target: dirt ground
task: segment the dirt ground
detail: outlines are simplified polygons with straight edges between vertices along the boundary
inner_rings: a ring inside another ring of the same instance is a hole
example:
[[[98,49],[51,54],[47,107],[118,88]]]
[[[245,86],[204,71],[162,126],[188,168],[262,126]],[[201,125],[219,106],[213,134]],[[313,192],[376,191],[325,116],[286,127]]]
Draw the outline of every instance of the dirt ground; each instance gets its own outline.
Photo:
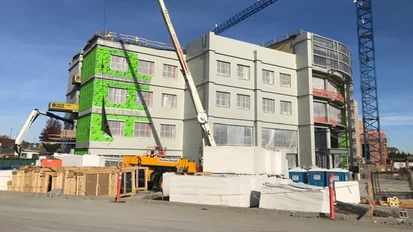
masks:
[[[376,221],[377,223],[356,221],[352,219],[342,219],[332,220],[277,211],[253,209],[247,209],[193,205],[143,199],[139,197],[125,199],[125,203],[114,203],[108,198],[91,198],[68,196],[62,196],[54,198],[24,193],[0,192],[0,231],[17,232],[27,231],[34,232],[44,232],[48,231],[59,232],[86,232],[109,231],[125,232],[146,231],[177,231],[181,232],[190,231],[253,231],[290,232],[303,231],[314,232],[333,231],[337,232],[360,231],[384,231],[388,232],[405,231],[411,231],[413,227],[409,224],[405,225],[393,224]]]

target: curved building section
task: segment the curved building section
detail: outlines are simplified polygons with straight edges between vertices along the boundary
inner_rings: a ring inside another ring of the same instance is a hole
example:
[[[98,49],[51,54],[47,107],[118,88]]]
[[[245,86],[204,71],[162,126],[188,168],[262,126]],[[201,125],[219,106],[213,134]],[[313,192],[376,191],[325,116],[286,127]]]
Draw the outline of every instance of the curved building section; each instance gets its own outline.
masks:
[[[348,167],[348,157],[349,153],[348,144],[350,143],[349,134],[349,127],[354,128],[350,121],[348,109],[353,101],[352,85],[350,92],[348,86],[352,79],[352,59],[349,49],[343,44],[337,41],[312,33],[300,30],[286,35],[280,38],[264,43],[263,46],[274,49],[295,54],[297,67],[297,95],[299,122],[299,158],[301,166],[312,165],[329,168],[340,167]]]

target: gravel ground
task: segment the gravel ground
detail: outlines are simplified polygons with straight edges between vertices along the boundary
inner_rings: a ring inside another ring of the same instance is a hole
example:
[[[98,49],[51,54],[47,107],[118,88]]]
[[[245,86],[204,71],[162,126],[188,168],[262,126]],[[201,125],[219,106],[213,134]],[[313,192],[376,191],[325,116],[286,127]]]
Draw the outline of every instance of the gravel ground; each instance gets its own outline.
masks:
[[[288,212],[254,209],[247,209],[194,205],[142,199],[142,196],[124,199],[126,203],[111,203],[113,199],[105,198],[91,198],[71,196],[63,196],[52,198],[44,196],[24,193],[0,192],[0,231],[15,232],[29,231],[34,232],[86,232],[109,231],[123,232],[136,231],[177,231],[181,232],[190,231],[254,231],[291,232],[301,231],[314,232],[333,231],[337,232],[360,231],[384,231],[388,232],[405,231],[411,231],[413,227],[409,224],[401,225],[395,223],[378,221],[374,224],[369,221],[356,221],[350,217],[346,218],[340,216],[334,221],[317,217],[313,215],[295,214]]]

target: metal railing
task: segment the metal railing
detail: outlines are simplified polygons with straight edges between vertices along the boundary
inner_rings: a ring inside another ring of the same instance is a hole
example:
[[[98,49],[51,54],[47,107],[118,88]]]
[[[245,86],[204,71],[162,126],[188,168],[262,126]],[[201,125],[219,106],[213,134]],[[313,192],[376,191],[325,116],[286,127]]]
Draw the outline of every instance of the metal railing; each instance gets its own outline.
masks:
[[[162,42],[155,41],[140,37],[124,34],[114,32],[110,31],[105,31],[104,33],[98,32],[95,33],[95,35],[101,38],[121,42],[123,42],[140,46],[145,47],[153,48],[156,49],[169,50],[174,51],[175,49],[173,45]]]

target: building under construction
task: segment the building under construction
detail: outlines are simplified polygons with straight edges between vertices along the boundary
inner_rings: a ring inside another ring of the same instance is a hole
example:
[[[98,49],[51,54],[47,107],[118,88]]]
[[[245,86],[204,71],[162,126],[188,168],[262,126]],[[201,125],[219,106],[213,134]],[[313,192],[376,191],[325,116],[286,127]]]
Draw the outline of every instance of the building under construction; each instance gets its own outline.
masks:
[[[258,45],[223,37],[210,32],[187,45],[184,52],[200,96],[207,113],[217,145],[236,146],[258,146],[286,151],[290,167],[316,165],[323,167],[347,167],[348,155],[356,147],[354,109],[351,81],[352,77],[351,54],[344,44],[309,32],[299,31],[281,38]],[[204,145],[202,141],[203,133],[196,118],[196,114],[173,48],[168,45],[135,37],[108,32],[104,36],[96,33],[73,59],[70,66],[67,102],[79,104],[75,154],[124,155],[147,153],[149,147],[162,146],[169,156],[178,156],[196,160],[202,155]],[[112,138],[101,130],[103,102]],[[76,75],[81,76],[80,85],[73,81]]]

